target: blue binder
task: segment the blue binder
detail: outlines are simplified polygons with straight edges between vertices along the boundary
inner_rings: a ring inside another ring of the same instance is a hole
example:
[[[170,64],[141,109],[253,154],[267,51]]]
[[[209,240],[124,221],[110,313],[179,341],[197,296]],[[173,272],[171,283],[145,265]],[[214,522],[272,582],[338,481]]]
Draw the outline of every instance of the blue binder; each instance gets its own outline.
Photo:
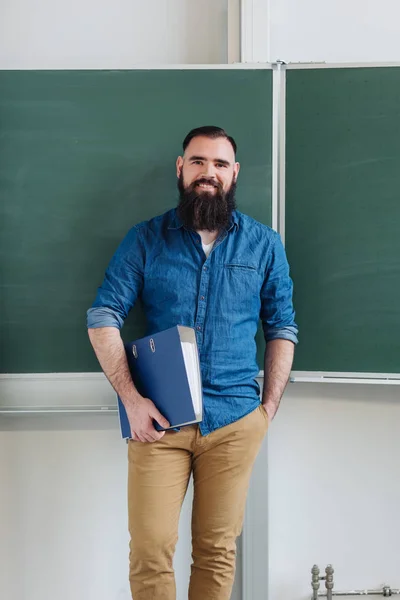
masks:
[[[177,326],[172,328],[124,345],[133,382],[141,395],[152,400],[160,412],[169,421],[171,428],[199,422],[202,418],[202,404],[200,371],[195,332],[192,328]],[[131,438],[131,432],[126,410],[119,396],[118,403],[121,431],[123,438]],[[188,375],[182,342],[192,345],[191,349],[192,362],[195,366],[194,372]],[[158,423],[154,422],[155,428],[160,431],[164,429]],[[198,393],[197,404],[193,397],[192,392]],[[192,388],[188,380],[192,380]]]

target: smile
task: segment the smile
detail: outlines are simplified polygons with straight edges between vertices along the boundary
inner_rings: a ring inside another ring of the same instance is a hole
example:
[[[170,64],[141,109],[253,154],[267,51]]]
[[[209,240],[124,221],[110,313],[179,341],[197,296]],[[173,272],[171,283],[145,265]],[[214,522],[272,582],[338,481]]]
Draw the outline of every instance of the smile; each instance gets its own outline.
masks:
[[[209,184],[200,183],[196,186],[203,188],[201,189],[213,190],[216,186]]]

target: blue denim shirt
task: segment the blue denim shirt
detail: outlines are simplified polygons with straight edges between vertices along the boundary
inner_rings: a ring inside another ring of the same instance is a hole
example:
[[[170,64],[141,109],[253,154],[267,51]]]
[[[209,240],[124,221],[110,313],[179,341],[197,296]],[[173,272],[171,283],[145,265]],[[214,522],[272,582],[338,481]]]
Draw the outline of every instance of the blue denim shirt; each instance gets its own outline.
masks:
[[[200,360],[203,390],[203,420],[199,427],[203,435],[237,420],[254,410],[260,403],[260,389],[256,380],[259,370],[256,360],[256,346],[255,337],[260,317],[266,341],[282,338],[297,343],[297,330],[292,302],[292,284],[285,252],[279,235],[274,230],[235,210],[229,229],[220,233],[208,258],[203,251],[200,235],[183,227],[175,208],[162,215],[141,223],[132,228],[120,245],[110,263],[92,308],[88,310],[87,326],[93,328],[110,326],[121,328],[128,313],[140,296],[147,319],[147,336],[180,324],[195,328]]]

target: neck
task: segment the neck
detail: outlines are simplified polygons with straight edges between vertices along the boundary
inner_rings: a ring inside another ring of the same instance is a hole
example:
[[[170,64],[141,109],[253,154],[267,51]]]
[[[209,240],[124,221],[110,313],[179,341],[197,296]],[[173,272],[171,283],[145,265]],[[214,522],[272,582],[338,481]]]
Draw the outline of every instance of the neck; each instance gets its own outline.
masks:
[[[219,232],[218,230],[212,231],[211,232],[207,230],[199,230],[197,231],[201,237],[202,243],[207,245],[215,241],[218,236]]]

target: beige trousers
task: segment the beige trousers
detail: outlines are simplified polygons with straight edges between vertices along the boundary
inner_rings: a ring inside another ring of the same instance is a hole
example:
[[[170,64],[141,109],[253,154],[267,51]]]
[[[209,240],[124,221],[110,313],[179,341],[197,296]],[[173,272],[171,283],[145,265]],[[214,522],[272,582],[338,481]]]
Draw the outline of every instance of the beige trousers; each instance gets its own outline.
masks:
[[[268,417],[261,404],[257,409],[234,423],[202,436],[197,425],[184,427],[178,432],[168,431],[160,441],[152,443],[130,441],[128,445],[129,472],[128,483],[128,498],[130,542],[130,586],[133,600],[176,600],[176,592],[173,565],[173,556],[177,539],[179,516],[191,473],[193,473],[194,493],[192,516],[192,563],[188,600],[229,600],[235,574],[236,539],[241,532],[249,480],[254,462],[268,427]]]

